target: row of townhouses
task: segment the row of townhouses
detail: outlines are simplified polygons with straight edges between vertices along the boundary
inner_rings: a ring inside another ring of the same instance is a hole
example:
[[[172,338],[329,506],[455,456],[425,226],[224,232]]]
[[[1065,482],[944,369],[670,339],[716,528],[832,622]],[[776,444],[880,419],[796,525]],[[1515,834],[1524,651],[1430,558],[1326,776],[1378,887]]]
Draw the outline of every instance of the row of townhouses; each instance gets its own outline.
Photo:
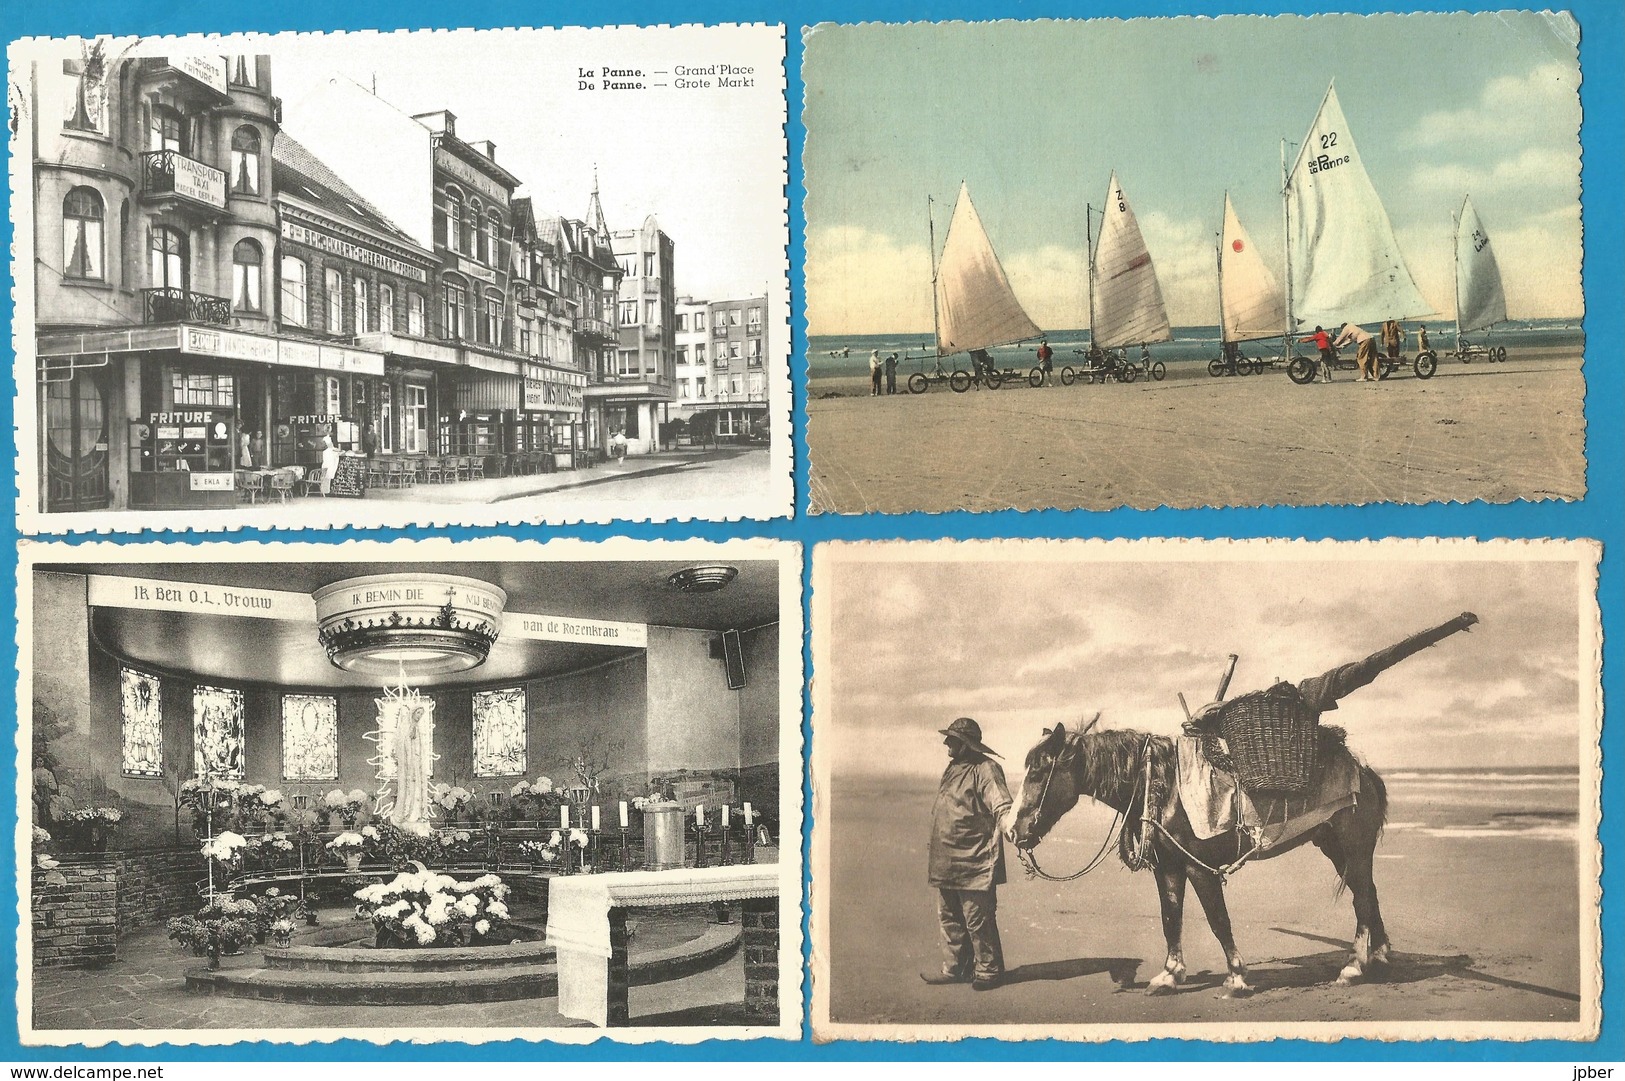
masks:
[[[498,163],[495,145],[460,137],[451,111],[407,116],[352,82],[332,79],[286,131],[267,56],[113,56],[99,43],[58,64],[35,62],[31,76],[35,301],[42,510],[183,509],[234,503],[236,469],[318,464],[325,435],[345,451],[373,456],[460,456],[483,459],[485,476],[575,468],[597,460],[620,432],[632,454],[657,452],[672,421],[706,413],[706,429],[724,437],[743,433],[765,413],[765,298],[714,305],[677,299],[674,244],[651,216],[636,229],[610,230],[595,185],[583,219],[545,213],[517,192],[523,181]],[[730,364],[713,368],[680,335],[703,322],[720,330],[703,344]]]

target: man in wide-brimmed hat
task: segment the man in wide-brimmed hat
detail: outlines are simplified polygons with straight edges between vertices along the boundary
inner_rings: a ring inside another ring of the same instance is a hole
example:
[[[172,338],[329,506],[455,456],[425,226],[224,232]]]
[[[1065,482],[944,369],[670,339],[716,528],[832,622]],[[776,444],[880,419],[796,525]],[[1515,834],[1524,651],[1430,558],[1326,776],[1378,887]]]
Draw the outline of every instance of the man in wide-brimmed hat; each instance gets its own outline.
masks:
[[[989,990],[999,985],[1005,972],[996,916],[996,887],[1006,881],[1002,840],[1013,805],[1001,767],[992,760],[997,754],[983,743],[977,721],[961,716],[940,732],[951,755],[934,805],[929,853],[929,884],[938,890],[938,915],[942,934],[943,962],[939,973],[921,973],[928,984],[970,983],[974,990]]]

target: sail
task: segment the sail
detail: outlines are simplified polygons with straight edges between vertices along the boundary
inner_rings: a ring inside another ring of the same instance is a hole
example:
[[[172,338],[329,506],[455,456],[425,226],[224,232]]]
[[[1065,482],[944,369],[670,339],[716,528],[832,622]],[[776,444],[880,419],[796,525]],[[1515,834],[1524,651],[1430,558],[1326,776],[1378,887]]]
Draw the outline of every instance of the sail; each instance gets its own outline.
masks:
[[[1456,233],[1456,281],[1458,333],[1467,333],[1507,320],[1506,303],[1500,271],[1487,233],[1469,197],[1464,202]]]
[[[1221,339],[1226,342],[1240,342],[1283,335],[1285,326],[1285,305],[1281,288],[1239,220],[1226,193],[1219,260],[1220,287]]]
[[[1136,219],[1113,172],[1091,270],[1094,286],[1091,341],[1104,349],[1171,340],[1171,327],[1155,271]]]
[[[1344,322],[1366,323],[1432,314],[1432,308],[1421,296],[1401,254],[1389,218],[1371,182],[1332,85],[1304,141],[1285,185],[1289,235],[1289,263],[1293,315],[1300,325],[1336,326]]]
[[[938,311],[937,345],[939,355],[987,348],[1039,336],[1040,331],[1025,312],[1013,292],[969,196],[967,187],[962,184],[938,265],[936,286]]]

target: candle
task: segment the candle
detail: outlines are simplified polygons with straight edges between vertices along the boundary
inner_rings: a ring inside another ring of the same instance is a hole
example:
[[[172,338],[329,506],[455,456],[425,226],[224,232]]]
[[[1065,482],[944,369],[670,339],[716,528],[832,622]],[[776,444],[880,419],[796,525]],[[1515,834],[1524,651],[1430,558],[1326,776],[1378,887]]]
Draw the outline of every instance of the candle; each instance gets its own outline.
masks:
[[[752,804],[747,800],[743,805],[743,814],[744,822],[748,827],[753,821]]]
[[[696,825],[702,828],[705,824],[704,809],[704,805],[697,805],[696,810]]]
[[[627,801],[620,801],[619,806],[619,812],[620,828],[624,830],[629,828],[628,805]]]
[[[561,804],[560,813],[561,828],[566,829],[570,828],[570,809],[568,804]]]
[[[600,807],[594,803],[591,808],[591,829],[596,832],[600,830],[601,826],[600,815]]]
[[[722,829],[727,829],[729,825],[730,815],[730,806],[726,804],[722,805],[721,822]]]

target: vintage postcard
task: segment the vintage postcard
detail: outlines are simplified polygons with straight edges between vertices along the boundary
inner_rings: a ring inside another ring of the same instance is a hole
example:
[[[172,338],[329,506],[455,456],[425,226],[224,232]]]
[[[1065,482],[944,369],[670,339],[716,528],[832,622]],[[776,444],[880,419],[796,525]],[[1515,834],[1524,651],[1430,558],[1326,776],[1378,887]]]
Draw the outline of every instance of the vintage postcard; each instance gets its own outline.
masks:
[[[804,38],[809,509],[832,513],[1579,500],[1585,494],[1579,24],[1567,13],[1506,11],[1480,14],[1342,15],[816,26]]]
[[[32,533],[759,519],[792,513],[783,26],[724,25],[145,38],[26,39],[9,47],[15,259],[19,525]]]
[[[543,543],[493,539],[461,542],[67,544],[24,541],[19,579],[18,1022],[23,1044],[72,1046],[294,1042],[676,1041],[799,1037],[802,1030],[801,899],[801,548],[783,541]]]
[[[1600,1020],[1601,638],[1595,541],[1397,541],[1351,542],[1150,540],[822,543],[813,552],[813,1021],[815,1039],[1188,1039],[1595,1040]]]

